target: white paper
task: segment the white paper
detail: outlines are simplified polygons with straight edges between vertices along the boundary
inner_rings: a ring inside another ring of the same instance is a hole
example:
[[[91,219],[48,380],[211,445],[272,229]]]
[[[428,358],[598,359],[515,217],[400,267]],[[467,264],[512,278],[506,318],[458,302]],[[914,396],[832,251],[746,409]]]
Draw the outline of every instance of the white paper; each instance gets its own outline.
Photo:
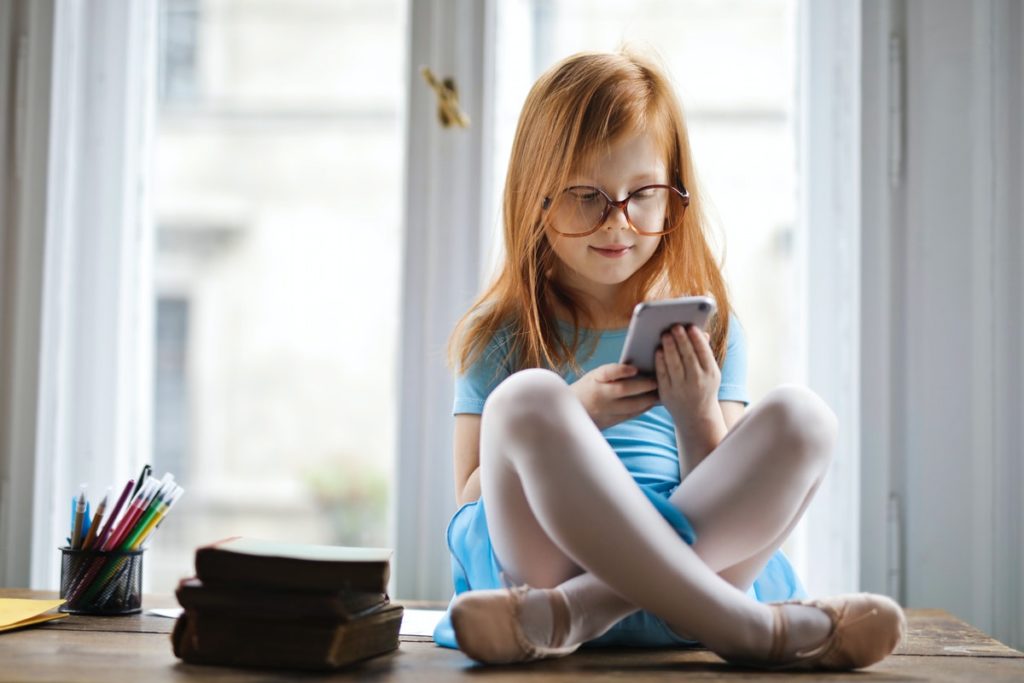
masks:
[[[404,608],[403,619],[400,628],[400,635],[417,636],[432,636],[436,626],[445,613],[445,610],[434,610],[414,609]]]

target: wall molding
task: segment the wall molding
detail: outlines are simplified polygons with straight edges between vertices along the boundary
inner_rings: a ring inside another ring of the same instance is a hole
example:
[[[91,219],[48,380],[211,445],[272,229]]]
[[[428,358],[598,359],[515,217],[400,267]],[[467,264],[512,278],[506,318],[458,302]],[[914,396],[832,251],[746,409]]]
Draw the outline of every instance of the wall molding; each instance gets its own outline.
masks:
[[[860,36],[860,2],[848,3],[801,3],[799,39],[799,216],[798,251],[803,268],[799,290],[804,295],[805,335],[799,357],[806,358],[806,382],[835,410],[841,427],[830,472],[822,483],[798,529],[808,551],[797,562],[812,595],[848,592],[859,586],[860,434],[859,374],[860,286]]]
[[[489,122],[493,114],[494,0],[426,0],[410,3],[407,75],[404,272],[399,370],[394,391],[398,401],[398,447],[394,504],[396,550],[392,594],[402,598],[446,599],[452,596],[452,578],[444,531],[455,509],[452,461],[452,373],[446,362],[446,344],[453,327],[477,295],[486,249],[481,226],[492,225],[491,206],[484,200],[492,170]],[[418,70],[426,64],[442,77],[453,76],[457,84],[460,102],[472,121],[469,129],[442,129],[437,120],[435,95],[424,83]]]
[[[861,569],[864,589],[895,593],[907,607],[942,607],[1015,647],[1023,646],[1024,598],[1019,581],[1024,571],[1024,509],[1018,492],[1024,487],[1024,428],[1019,416],[1024,414],[1024,305],[1019,294],[1024,290],[1024,192],[1024,132],[1022,103],[1024,12],[1013,0],[910,0],[895,2],[870,1],[864,3],[864,151],[862,216],[863,273],[862,396],[864,448]],[[902,140],[902,169],[891,182],[886,150],[893,140]],[[883,68],[894,35],[903,48],[903,69],[894,71]],[[895,499],[896,525],[880,506],[888,499]],[[893,96],[905,102],[892,117]],[[893,87],[892,78],[902,78],[902,87]]]
[[[47,219],[47,180],[50,145],[49,131],[54,5],[50,0],[27,1],[4,3],[3,12],[10,21],[2,23],[4,53],[0,60],[5,70],[5,97],[15,105],[4,110],[15,114],[0,133],[12,135],[4,144],[14,152],[3,156],[3,257],[0,305],[3,345],[0,355],[0,453],[0,564],[0,585],[29,586],[33,574],[35,517],[42,486],[37,463],[40,361],[43,289],[43,264],[46,250],[44,225]]]

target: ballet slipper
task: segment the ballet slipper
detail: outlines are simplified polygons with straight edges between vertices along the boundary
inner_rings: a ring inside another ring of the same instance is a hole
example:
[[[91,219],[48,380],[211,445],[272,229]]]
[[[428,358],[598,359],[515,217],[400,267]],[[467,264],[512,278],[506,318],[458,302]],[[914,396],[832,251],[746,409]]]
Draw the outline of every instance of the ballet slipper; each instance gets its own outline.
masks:
[[[773,625],[772,646],[767,660],[734,662],[757,668],[778,669],[808,669],[851,670],[869,666],[887,657],[906,636],[906,621],[902,608],[890,598],[872,593],[857,593],[812,600],[800,600],[767,604],[773,610]],[[810,649],[796,652],[793,658],[785,660],[788,620],[783,604],[797,604],[815,607],[824,611],[832,623],[830,633],[822,643]]]
[[[459,595],[452,604],[450,615],[458,646],[467,656],[481,663],[494,664],[507,664],[568,655],[578,648],[579,644],[568,646],[553,646],[564,641],[570,626],[568,608],[563,599],[553,591],[548,592],[553,614],[553,621],[551,642],[547,645],[538,645],[529,640],[522,629],[519,618],[522,603],[530,587],[524,585],[505,589],[468,591]]]

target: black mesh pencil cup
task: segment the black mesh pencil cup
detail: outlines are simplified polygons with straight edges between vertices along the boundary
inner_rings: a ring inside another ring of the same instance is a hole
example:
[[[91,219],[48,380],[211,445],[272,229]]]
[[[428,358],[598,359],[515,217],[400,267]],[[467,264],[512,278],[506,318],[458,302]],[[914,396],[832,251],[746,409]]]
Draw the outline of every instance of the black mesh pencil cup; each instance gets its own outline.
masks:
[[[122,615],[141,612],[142,590],[142,550],[114,550],[110,551],[80,550],[62,547],[60,597],[67,601],[59,608],[62,612],[97,615]]]

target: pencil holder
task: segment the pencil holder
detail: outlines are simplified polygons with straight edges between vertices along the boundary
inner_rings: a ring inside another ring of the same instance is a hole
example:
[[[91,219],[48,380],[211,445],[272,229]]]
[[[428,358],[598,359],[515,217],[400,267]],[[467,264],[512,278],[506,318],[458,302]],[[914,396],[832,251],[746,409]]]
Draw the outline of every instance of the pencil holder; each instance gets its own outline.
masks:
[[[142,560],[143,550],[110,551],[80,550],[62,547],[60,597],[67,600],[58,610],[69,613],[99,615],[122,615],[141,612],[142,590]]]

